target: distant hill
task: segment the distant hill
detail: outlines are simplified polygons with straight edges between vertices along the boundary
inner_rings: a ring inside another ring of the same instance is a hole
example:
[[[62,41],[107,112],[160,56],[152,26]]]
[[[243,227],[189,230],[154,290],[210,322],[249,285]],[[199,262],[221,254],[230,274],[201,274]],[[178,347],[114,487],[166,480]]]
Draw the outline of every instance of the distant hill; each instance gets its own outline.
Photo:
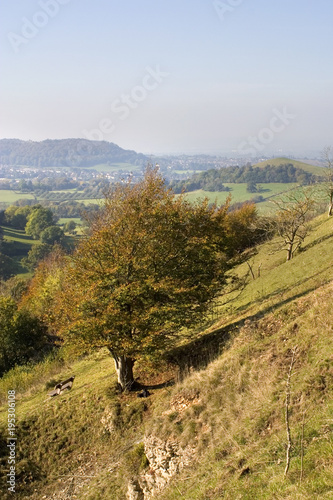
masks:
[[[319,176],[323,175],[323,168],[317,165],[313,165],[309,163],[283,157],[278,157],[280,158],[275,158],[263,161],[253,166],[263,168],[264,168],[268,165],[275,166],[279,166],[282,164],[292,164],[296,168],[298,168],[315,175],[319,175]]]
[[[253,166],[249,164],[241,167],[237,166],[233,166],[217,169],[211,169],[194,175],[188,179],[172,183],[172,187],[176,193],[180,193],[184,189],[187,191],[194,191],[200,189],[208,191],[225,191],[229,189],[223,183],[250,183],[254,184],[258,183],[262,184],[271,183],[297,183],[301,185],[305,185],[310,184],[318,180],[323,171],[320,167],[311,166],[307,164],[285,158],[279,158],[265,161]]]
[[[134,165],[145,166],[149,159],[144,155],[131,150],[126,150],[113,143],[102,141],[91,141],[84,139],[75,139],[45,140],[40,142],[28,141],[24,141],[16,139],[2,139],[0,142],[0,163],[6,165],[18,166],[47,167],[55,166],[60,167],[93,167],[100,164],[127,163]]]

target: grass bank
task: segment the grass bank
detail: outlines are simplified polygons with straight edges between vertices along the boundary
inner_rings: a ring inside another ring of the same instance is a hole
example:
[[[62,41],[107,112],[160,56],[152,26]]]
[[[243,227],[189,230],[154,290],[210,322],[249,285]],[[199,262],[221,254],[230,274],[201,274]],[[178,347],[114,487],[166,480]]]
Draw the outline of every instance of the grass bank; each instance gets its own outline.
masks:
[[[17,369],[7,375],[0,384],[3,400],[0,412],[1,440],[0,450],[2,465],[6,466],[6,390],[17,389],[17,434],[19,445],[17,453],[17,498],[39,498],[95,500],[110,499],[125,500],[128,480],[141,478],[146,474],[151,479],[163,472],[151,468],[143,443],[145,436],[154,436],[181,449],[192,449],[191,459],[187,466],[178,470],[167,486],[156,494],[160,500],[257,499],[330,499],[333,495],[333,315],[331,304],[333,289],[333,272],[331,262],[333,243],[333,222],[324,215],[312,221],[312,228],[302,250],[289,262],[285,262],[285,255],[274,251],[274,241],[258,247],[248,261],[254,271],[254,280],[245,262],[232,272],[243,281],[243,287],[221,297],[210,321],[190,342],[172,353],[174,365],[153,364],[143,360],[136,368],[135,376],[148,386],[151,394],[148,399],[138,399],[135,393],[117,395],[112,360],[104,350],[75,361],[51,362],[47,365],[32,368],[24,374]],[[74,374],[75,381],[71,391],[53,399],[47,399],[47,393],[55,382]],[[177,364],[186,368],[187,375],[180,380]],[[2,481],[3,498],[10,498]],[[187,367],[182,361],[187,355]]]

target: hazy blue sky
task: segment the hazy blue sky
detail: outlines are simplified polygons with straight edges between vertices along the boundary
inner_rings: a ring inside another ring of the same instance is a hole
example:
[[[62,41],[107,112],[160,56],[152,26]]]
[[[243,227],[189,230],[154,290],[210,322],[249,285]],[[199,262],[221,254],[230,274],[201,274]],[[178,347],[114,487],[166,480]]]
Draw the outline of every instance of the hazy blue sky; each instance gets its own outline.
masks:
[[[333,85],[333,0],[9,0],[0,3],[2,80],[0,89],[1,137],[40,140],[51,138],[83,137],[114,142],[123,147],[146,153],[186,152],[255,154],[308,153],[332,145],[333,105],[332,93]]]

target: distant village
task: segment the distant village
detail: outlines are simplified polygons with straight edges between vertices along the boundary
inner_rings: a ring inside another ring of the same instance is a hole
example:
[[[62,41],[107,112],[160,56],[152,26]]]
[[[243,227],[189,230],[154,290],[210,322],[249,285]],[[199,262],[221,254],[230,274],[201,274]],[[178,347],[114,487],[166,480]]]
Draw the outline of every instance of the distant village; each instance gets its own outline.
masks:
[[[124,180],[130,176],[136,178],[141,176],[144,168],[133,165],[133,169],[129,168],[118,169],[111,164],[108,170],[108,165],[103,166],[102,171],[94,168],[70,167],[39,167],[1,164],[0,167],[0,189],[19,189],[23,191],[30,191],[43,188],[47,190],[60,189],[74,189],[80,187],[85,187],[92,181],[101,181],[116,182]],[[160,170],[167,180],[178,180],[185,179],[194,172],[212,169],[217,169],[232,166],[236,166],[240,164],[239,158],[233,158],[203,155],[182,155],[178,156],[151,157],[152,164],[157,164]],[[260,158],[255,161],[260,161],[265,158]]]

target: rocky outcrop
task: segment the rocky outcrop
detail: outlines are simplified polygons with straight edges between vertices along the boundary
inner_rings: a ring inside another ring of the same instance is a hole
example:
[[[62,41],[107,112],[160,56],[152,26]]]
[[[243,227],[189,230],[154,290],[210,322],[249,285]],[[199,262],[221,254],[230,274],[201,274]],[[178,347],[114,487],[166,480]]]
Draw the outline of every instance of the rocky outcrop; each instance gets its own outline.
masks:
[[[165,487],[172,477],[176,475],[185,467],[191,464],[195,459],[195,448],[190,446],[182,448],[177,441],[171,440],[163,441],[155,436],[149,436],[144,439],[145,454],[149,462],[149,468],[136,479],[129,483],[127,495],[127,500],[147,500],[155,498],[158,493]]]
[[[128,486],[127,495],[127,499],[130,500],[143,500],[145,499],[143,491],[138,481],[136,480],[130,480]]]

